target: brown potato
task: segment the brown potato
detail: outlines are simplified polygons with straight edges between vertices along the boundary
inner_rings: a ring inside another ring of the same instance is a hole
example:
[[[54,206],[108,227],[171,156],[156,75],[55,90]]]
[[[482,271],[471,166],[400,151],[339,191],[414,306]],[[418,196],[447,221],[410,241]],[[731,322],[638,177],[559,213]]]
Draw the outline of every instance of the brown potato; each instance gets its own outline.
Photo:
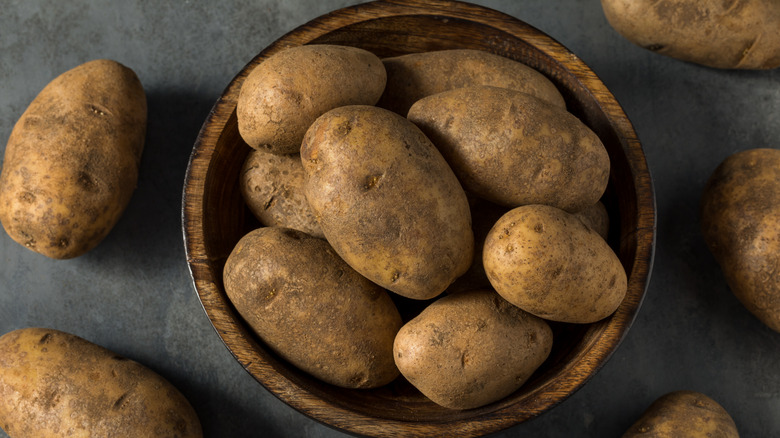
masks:
[[[703,191],[701,203],[701,227],[704,239],[721,268],[729,287],[742,304],[761,321],[773,330],[780,332],[780,272],[778,268],[780,249],[780,149],[750,149],[731,155],[720,164],[710,177]]]
[[[128,204],[135,189],[146,130],[147,106],[142,85],[132,70],[114,61],[96,60],[81,65],[60,75],[48,84],[31,103],[14,127],[6,147],[0,182],[0,221],[11,238],[32,250],[55,259],[66,259],[82,255],[99,244],[116,224]]]
[[[341,260],[326,241],[295,230],[277,227],[255,229],[240,240],[228,258],[224,270],[224,285],[227,295],[238,311],[256,333],[268,346],[293,365],[317,378],[334,385],[350,388],[372,388],[387,384],[399,375],[392,356],[393,340],[402,323],[398,311],[386,291],[361,276]]]
[[[438,295],[469,268],[473,257],[474,245],[468,201],[464,192],[445,160],[419,129],[406,119],[390,111],[370,106],[347,106],[333,110],[318,118],[306,134],[301,151],[302,162],[306,173],[305,193],[327,239],[342,258],[364,276],[383,287],[408,298],[429,299]]]
[[[202,437],[201,425],[195,412],[183,395],[165,379],[148,368],[74,335],[55,330],[42,328],[26,328],[13,331],[0,337],[0,425],[10,437],[33,436],[37,438],[72,437]]]
[[[395,339],[394,352],[395,361],[403,376],[433,402],[451,409],[467,409],[479,407],[501,399],[520,388],[549,355],[552,345],[552,331],[546,322],[515,307],[492,291],[480,290],[445,296],[437,300],[401,328]]]
[[[354,47],[330,45],[306,45],[283,50],[268,58],[251,71],[241,86],[236,108],[239,131],[245,142],[253,148],[276,154],[298,154],[305,131],[317,117],[331,109],[341,106],[359,104],[374,105],[383,92],[386,81],[386,72],[380,59],[370,52]]]
[[[554,207],[539,205],[528,205],[511,210],[499,219],[486,238],[483,254],[483,262],[486,273],[495,290],[511,303],[532,314],[549,320],[572,323],[591,323],[607,317],[618,308],[627,291],[627,276],[620,261],[604,239],[574,216]]]
[[[586,225],[598,233],[602,238],[607,239],[609,231],[609,215],[605,205],[600,201],[574,214],[578,218]]]
[[[573,115],[528,94],[512,90],[486,86],[454,89],[416,101],[407,117],[422,130],[440,151],[450,165],[465,189],[487,200],[509,207],[531,204],[551,205],[573,213],[598,202],[607,186],[610,168],[609,156],[597,135]]]
[[[615,30],[628,40],[641,47],[667,56],[716,68],[735,69],[768,69],[780,66],[780,38],[776,35],[780,24],[780,3],[776,0],[601,0],[606,18]]]
[[[693,438],[739,438],[736,425],[731,417],[725,409],[715,401],[703,394],[691,391],[676,391],[665,395],[654,401],[638,420],[625,433],[621,438],[676,438],[680,437]]]
[[[254,216],[265,226],[279,226],[296,229],[320,238],[324,236],[315,216],[308,204],[303,190],[305,178],[303,169],[299,155],[278,155],[256,150],[252,150],[247,157],[243,166],[240,178],[240,186],[243,199]]]
[[[526,92],[554,105],[565,109],[564,99],[553,83],[539,72],[524,64],[504,57],[480,50],[464,49],[454,49],[416,53],[382,59],[387,75],[387,84],[384,92],[377,105],[405,116],[412,104],[421,98],[452,89],[480,85],[488,85]]]

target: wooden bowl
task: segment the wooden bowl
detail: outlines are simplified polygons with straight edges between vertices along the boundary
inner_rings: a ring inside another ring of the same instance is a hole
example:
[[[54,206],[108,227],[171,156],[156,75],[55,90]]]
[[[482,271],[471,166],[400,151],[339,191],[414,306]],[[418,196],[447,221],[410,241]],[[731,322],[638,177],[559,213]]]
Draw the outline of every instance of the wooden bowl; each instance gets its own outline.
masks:
[[[640,143],[626,115],[606,87],[578,57],[540,31],[508,15],[474,5],[451,1],[377,1],[338,10],[298,27],[266,48],[238,73],[215,104],[196,141],[186,175],[183,197],[183,228],[187,259],[198,295],[207,314],[220,337],[241,365],[271,393],[306,415],[341,431],[359,435],[408,437],[425,436],[477,436],[504,429],[541,414],[571,395],[603,366],[627,332],[639,308],[648,282],[654,250],[655,215],[652,183]],[[229,254],[242,235],[259,226],[243,203],[238,187],[239,171],[250,149],[242,140],[237,129],[236,103],[240,88],[248,73],[266,58],[286,48],[311,43],[327,43],[361,47],[383,57],[407,53],[456,48],[481,49],[526,63],[549,77],[563,93],[569,110],[591,127],[601,138],[611,158],[611,176],[604,200],[611,218],[610,242],[628,273],[628,294],[614,315],[590,325],[554,324],[555,341],[551,356],[522,388],[503,400],[472,410],[451,410],[434,405],[402,378],[387,386],[373,390],[350,390],[327,385],[292,367],[266,348],[236,312],[223,290],[222,269]]]

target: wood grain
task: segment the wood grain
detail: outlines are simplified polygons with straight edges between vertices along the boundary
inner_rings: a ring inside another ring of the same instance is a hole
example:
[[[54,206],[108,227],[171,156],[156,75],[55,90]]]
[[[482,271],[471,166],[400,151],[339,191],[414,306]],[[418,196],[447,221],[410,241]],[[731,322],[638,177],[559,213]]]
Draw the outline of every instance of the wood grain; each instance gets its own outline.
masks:
[[[200,301],[218,334],[241,365],[274,395],[306,415],[334,428],[356,435],[396,437],[448,436],[479,436],[501,430],[539,415],[564,400],[588,381],[605,363],[622,340],[639,310],[651,273],[655,234],[655,209],[652,183],[640,142],[622,108],[596,75],[575,55],[542,32],[510,16],[483,7],[454,1],[389,0],[372,2],[334,11],[295,29],[266,48],[243,68],[227,87],[207,118],[195,143],[185,179],[182,217],[186,256]],[[464,411],[449,410],[431,403],[402,378],[385,387],[369,391],[336,388],[316,380],[286,364],[263,346],[235,311],[222,289],[222,270],[227,256],[241,236],[259,225],[244,206],[238,187],[238,173],[249,149],[238,134],[235,111],[239,89],[247,74],[267,57],[289,47],[314,43],[342,44],[364,48],[382,57],[437,49],[468,48],[484,50],[529,64],[550,78],[564,95],[568,109],[594,130],[606,145],[611,161],[610,182],[603,200],[610,214],[611,226],[609,240],[629,275],[628,294],[618,310],[611,317],[592,325],[553,324],[555,343],[551,356],[524,387],[505,399],[481,408]]]

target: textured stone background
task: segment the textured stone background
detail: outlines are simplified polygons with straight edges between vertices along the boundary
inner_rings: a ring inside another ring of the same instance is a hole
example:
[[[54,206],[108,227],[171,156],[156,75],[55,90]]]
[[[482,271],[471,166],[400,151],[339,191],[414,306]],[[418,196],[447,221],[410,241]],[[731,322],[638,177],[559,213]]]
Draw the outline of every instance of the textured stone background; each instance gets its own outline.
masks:
[[[269,43],[301,24],[331,10],[358,2],[337,0],[112,1],[0,0],[0,148],[4,145],[16,120],[45,84],[63,71],[94,58],[112,58],[134,69],[147,89],[149,126],[138,189],[123,217],[102,245],[81,258],[57,262],[26,250],[0,232],[0,334],[27,326],[47,326],[76,334],[150,366],[180,388],[197,410],[207,437],[336,437],[344,435],[308,419],[267,392],[238,365],[213,331],[191,284],[183,250],[180,215],[182,183],[192,144],[211,106],[236,72]],[[578,54],[605,82],[629,115],[643,144],[654,179],[658,211],[657,246],[654,269],[644,304],[628,336],[604,368],[580,391],[543,416],[495,435],[499,437],[618,437],[656,397],[675,389],[701,390],[722,404],[732,415],[744,437],[778,436],[780,427],[780,335],[764,327],[743,308],[731,294],[698,231],[697,207],[704,182],[720,161],[735,151],[756,147],[780,147],[780,71],[746,72],[713,70],[659,56],[631,45],[608,26],[598,0],[482,0],[474,2],[508,13],[544,31]]]

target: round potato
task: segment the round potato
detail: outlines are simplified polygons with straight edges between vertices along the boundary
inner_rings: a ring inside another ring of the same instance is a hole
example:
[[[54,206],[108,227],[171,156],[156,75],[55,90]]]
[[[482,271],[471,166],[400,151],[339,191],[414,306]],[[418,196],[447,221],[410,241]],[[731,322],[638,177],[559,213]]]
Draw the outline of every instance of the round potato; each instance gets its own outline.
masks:
[[[399,313],[386,291],[361,276],[340,259],[327,242],[296,230],[278,227],[258,228],[244,236],[231,252],[224,269],[224,285],[226,293],[236,309],[265,343],[291,364],[325,382],[348,388],[372,388],[387,384],[399,376],[392,355],[393,340],[402,323]]]
[[[26,328],[13,331],[0,337],[0,425],[10,437],[54,438],[59,437],[163,437],[198,438],[202,436],[201,425],[195,412],[183,395],[165,379],[148,368],[74,335],[55,330],[42,328]]]
[[[606,18],[615,30],[628,40],[641,47],[667,56],[716,68],[735,69],[768,69],[780,66],[780,38],[776,35],[780,24],[780,3],[776,0],[601,0]]]
[[[731,290],[747,309],[771,329],[780,332],[780,270],[777,269],[780,251],[780,149],[750,149],[731,155],[720,164],[710,177],[703,191],[701,203],[701,227],[704,239],[719,265]]]
[[[303,190],[305,178],[303,169],[299,155],[276,155],[252,149],[245,160],[240,177],[240,186],[243,199],[254,216],[265,226],[278,226],[296,229],[321,238],[325,238],[316,218],[308,204]]]
[[[457,88],[480,85],[487,85],[518,90],[535,96],[558,107],[566,109],[564,99],[554,84],[538,71],[522,63],[485,51],[469,49],[453,49],[409,54],[382,59],[388,76],[384,94],[376,105],[406,116],[410,107],[418,100],[424,97]]]
[[[621,303],[627,291],[627,276],[618,258],[603,238],[573,215],[553,207],[541,205],[529,205],[513,209],[499,219],[487,236],[483,252],[483,264],[489,280],[497,292],[510,302],[532,314],[550,320],[572,323],[591,323],[602,319],[613,313]]]
[[[487,200],[509,207],[531,204],[551,205],[573,213],[596,203],[601,197],[607,185],[610,169],[609,155],[597,135],[571,113],[528,94],[513,90],[487,86],[479,86],[451,90],[424,98],[416,102],[409,111],[408,118],[422,130],[440,151],[450,165],[465,189]]]
[[[31,250],[55,259],[66,259],[80,256],[98,245],[107,235],[122,215],[135,189],[146,130],[147,106],[143,87],[133,71],[117,62],[109,60],[95,60],[71,69],[51,81],[31,103],[14,127],[7,144],[0,181],[0,221],[10,237]]]
[[[354,47],[330,45],[306,45],[283,50],[265,60],[251,71],[241,86],[236,109],[239,132],[246,143],[253,148],[277,154],[298,154],[305,131],[317,117],[331,109],[341,106],[359,104],[372,105],[376,103],[384,90],[386,79],[386,72],[380,59],[370,52]]]
[[[621,438],[674,438],[678,437],[697,438],[740,438],[736,426],[731,417],[725,409],[715,401],[703,394],[692,391],[676,391],[662,396],[652,403],[639,419],[625,433]]]
[[[395,361],[403,376],[426,396],[439,405],[454,409],[467,409],[479,407],[501,399],[518,389],[546,359],[552,348],[552,331],[546,322],[515,307],[491,290],[467,291],[440,298],[403,326],[395,338],[394,349]]]
[[[388,110],[370,106],[346,106],[331,111],[318,118],[306,134],[301,151],[301,156],[306,176],[305,193],[327,239],[342,258],[365,277],[385,288],[405,297],[416,299],[431,299],[438,295],[469,268],[475,251],[468,200],[457,179],[441,155],[421,131],[406,119]]]

